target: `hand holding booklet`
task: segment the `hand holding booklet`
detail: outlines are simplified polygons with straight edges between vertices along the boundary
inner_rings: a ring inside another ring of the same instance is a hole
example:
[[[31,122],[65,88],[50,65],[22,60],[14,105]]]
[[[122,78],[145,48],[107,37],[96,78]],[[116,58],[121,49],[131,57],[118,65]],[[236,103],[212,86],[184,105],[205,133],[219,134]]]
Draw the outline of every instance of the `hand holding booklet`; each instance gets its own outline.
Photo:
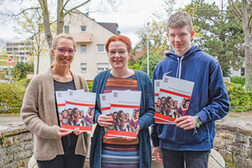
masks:
[[[70,90],[66,91],[56,91],[57,108],[58,108],[59,119],[61,127],[64,128],[71,130],[78,129],[81,131],[89,132],[92,131],[93,118],[95,109],[96,94],[94,93],[85,92],[82,90]]]
[[[136,138],[137,136],[136,132],[137,130],[140,108],[141,92],[139,91],[116,91],[114,90],[110,93],[106,93],[100,94],[101,106],[102,114],[110,116],[112,116],[113,120],[113,125],[107,128],[105,128],[105,138],[125,137],[126,138]]]
[[[189,107],[191,96],[193,90],[194,84],[194,82],[189,81],[176,78],[168,76],[164,76],[162,80],[155,80],[154,82],[155,98],[155,112],[154,119],[155,117],[155,122],[161,124],[177,124],[174,122],[176,118],[187,115],[187,112]]]

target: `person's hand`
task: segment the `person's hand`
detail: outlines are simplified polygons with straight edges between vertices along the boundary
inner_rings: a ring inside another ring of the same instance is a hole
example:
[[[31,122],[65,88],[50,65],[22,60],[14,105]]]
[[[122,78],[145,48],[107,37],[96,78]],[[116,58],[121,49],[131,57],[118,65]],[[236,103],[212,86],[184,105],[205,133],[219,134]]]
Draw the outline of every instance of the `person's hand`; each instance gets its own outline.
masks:
[[[78,126],[76,129],[75,127],[74,134],[78,136],[79,135],[82,133],[79,129]]]
[[[98,124],[102,127],[107,127],[113,125],[113,117],[112,116],[100,115],[99,115],[97,120]]]
[[[178,118],[173,122],[177,123],[177,126],[184,129],[185,130],[187,130],[192,129],[196,127],[196,119],[192,116],[183,116]]]
[[[59,128],[58,133],[57,133],[59,138],[63,138],[62,137],[67,135],[71,133],[72,131],[73,130],[68,130],[64,128]]]
[[[136,129],[135,130],[137,136],[140,130],[140,126],[138,124]]]
[[[153,150],[154,155],[157,161],[162,162],[162,158],[161,154],[160,147],[154,147]]]

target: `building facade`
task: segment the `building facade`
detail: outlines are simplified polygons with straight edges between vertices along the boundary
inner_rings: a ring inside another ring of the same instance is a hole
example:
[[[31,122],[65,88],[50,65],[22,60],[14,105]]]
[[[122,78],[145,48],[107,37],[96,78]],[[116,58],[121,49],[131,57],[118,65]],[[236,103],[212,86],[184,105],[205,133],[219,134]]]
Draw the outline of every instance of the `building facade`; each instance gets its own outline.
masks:
[[[8,58],[10,58],[18,62],[22,62],[26,63],[29,62],[33,62],[29,59],[32,59],[32,42],[7,42],[5,48],[6,46],[6,50]]]
[[[80,12],[76,12],[68,15],[64,18],[64,32],[69,34],[74,37],[76,44],[76,51],[73,62],[72,61],[71,68],[72,72],[80,75],[87,80],[92,80],[100,72],[109,68],[110,66],[105,48],[105,44],[109,37],[114,35],[119,34],[118,27],[117,23],[99,23]],[[46,71],[50,66],[50,57],[47,55],[40,57],[39,66],[39,73]]]

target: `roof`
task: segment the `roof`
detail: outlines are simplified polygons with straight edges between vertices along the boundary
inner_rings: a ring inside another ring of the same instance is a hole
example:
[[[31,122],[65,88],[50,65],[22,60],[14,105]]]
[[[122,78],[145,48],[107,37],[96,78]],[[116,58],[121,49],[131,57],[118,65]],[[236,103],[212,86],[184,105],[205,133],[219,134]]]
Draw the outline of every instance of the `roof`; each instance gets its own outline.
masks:
[[[118,31],[118,27],[119,27],[117,23],[100,22],[96,22],[95,19],[90,18],[88,13],[90,12],[88,12],[84,13],[80,11],[77,9],[75,9],[74,12],[82,14],[92,20],[100,25],[109,31],[116,35],[120,34],[120,31]]]
[[[100,22],[96,22],[108,30],[117,35],[120,34],[120,31],[118,31],[118,24],[116,23],[112,23]]]

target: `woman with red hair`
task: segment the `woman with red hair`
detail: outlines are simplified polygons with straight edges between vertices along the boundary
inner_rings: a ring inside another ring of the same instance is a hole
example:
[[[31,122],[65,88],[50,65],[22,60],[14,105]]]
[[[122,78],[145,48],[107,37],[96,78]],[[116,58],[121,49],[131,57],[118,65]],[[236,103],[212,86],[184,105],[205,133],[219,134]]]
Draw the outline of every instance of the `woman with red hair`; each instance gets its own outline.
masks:
[[[113,36],[109,38],[106,44],[106,49],[109,61],[112,67],[113,68],[100,73],[94,78],[92,91],[97,93],[97,97],[96,108],[94,117],[94,121],[98,123],[94,133],[91,146],[90,159],[90,168],[99,168],[103,167],[106,168],[110,167],[133,168],[151,168],[151,153],[149,132],[148,127],[154,122],[154,98],[152,84],[146,73],[134,70],[128,68],[128,61],[131,50],[131,41],[125,36],[120,35],[116,36]],[[140,91],[142,92],[141,99],[139,118],[136,130],[137,134],[137,139],[114,138],[110,139],[104,138],[104,129],[114,124],[112,116],[103,115],[101,112],[99,94],[103,93],[112,92],[112,90],[123,90]]]

